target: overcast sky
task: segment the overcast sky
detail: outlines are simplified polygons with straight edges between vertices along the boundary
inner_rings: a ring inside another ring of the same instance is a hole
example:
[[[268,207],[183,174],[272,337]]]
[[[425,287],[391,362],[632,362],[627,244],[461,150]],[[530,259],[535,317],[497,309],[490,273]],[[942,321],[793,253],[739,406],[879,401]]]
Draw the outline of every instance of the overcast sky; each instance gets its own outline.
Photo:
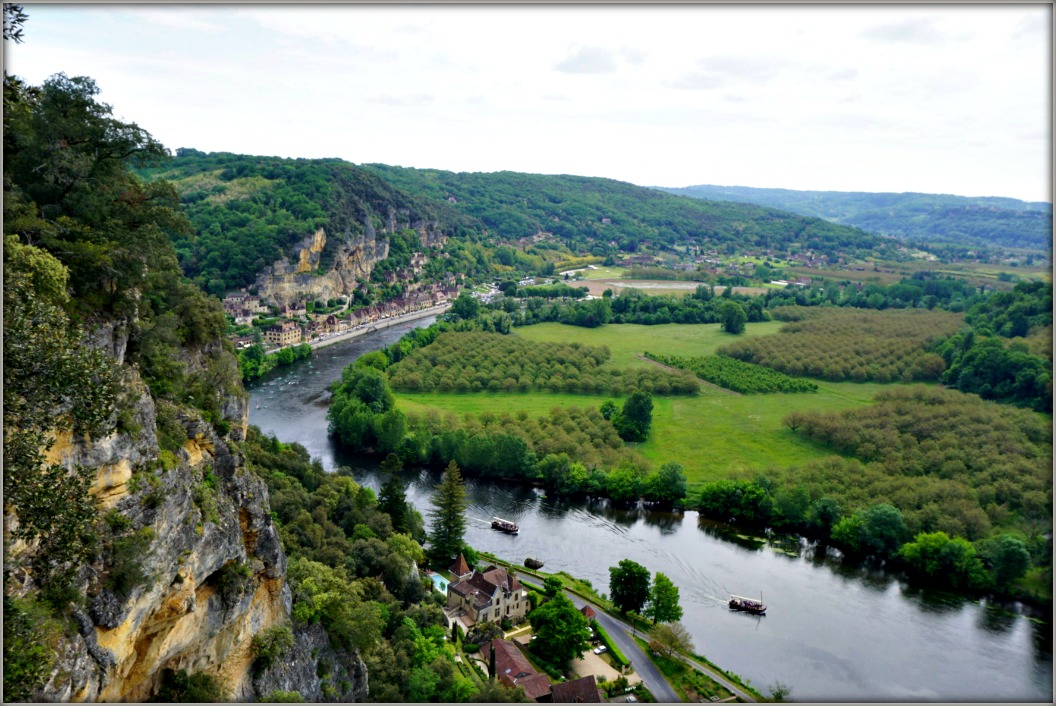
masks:
[[[26,5],[25,43],[5,43],[5,69],[36,85],[55,72],[93,77],[117,116],[144,127],[168,147],[292,157],[340,157],[350,161],[463,171],[515,171],[609,177],[642,185],[680,186],[706,184],[854,191],[914,191],[1051,201],[1051,9],[1048,5],[934,6],[456,6],[434,7],[209,5]]]

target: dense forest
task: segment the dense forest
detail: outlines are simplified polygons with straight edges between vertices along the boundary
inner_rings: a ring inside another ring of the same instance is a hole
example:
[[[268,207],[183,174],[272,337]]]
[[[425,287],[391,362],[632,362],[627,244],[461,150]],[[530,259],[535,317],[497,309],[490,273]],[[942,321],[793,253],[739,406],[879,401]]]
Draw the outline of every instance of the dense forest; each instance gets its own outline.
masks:
[[[825,253],[893,250],[893,243],[854,228],[832,224],[817,218],[807,218],[763,207],[717,202],[703,203],[612,180],[562,175],[540,175],[511,172],[479,173],[459,173],[428,169],[415,169],[373,164],[364,166],[401,189],[439,199],[455,199],[455,208],[482,221],[499,238],[509,240],[528,238],[542,232],[550,232],[574,251],[604,256],[616,250],[633,253],[646,242],[668,246],[695,244],[715,249],[770,248],[784,252],[791,248],[812,249]]]
[[[666,192],[708,200],[756,204],[857,227],[869,232],[929,243],[946,242],[973,246],[994,246],[1049,251],[1052,240],[1052,203],[1029,202],[997,197],[967,197],[937,194],[805,191],[728,186],[698,185],[679,188],[656,187]]]

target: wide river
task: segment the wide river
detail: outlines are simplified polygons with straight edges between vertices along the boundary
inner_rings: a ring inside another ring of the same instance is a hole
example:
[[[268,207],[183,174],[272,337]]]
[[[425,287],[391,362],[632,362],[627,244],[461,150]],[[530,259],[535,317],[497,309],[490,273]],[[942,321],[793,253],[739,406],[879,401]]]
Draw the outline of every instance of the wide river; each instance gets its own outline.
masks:
[[[608,568],[626,557],[667,576],[679,587],[685,623],[701,653],[720,666],[743,676],[765,695],[776,682],[791,688],[790,699],[801,701],[1053,701],[1052,624],[1004,608],[908,587],[885,572],[843,567],[838,561],[815,554],[811,548],[768,543],[739,536],[698,518],[696,511],[683,514],[613,511],[604,504],[561,503],[546,499],[538,489],[467,480],[470,519],[466,539],[473,546],[518,563],[528,556],[540,558],[548,571],[563,570],[589,580],[601,592],[608,593]],[[432,318],[407,323],[315,351],[313,358],[276,371],[250,386],[250,422],[283,441],[300,443],[329,470],[349,465],[360,483],[377,489],[381,483],[376,462],[342,455],[326,437],[326,387],[359,355],[389,345],[413,327],[431,324]],[[426,517],[437,474],[409,469],[407,497]],[[761,618],[727,610],[729,593],[764,597],[769,613]],[[517,537],[490,530],[492,515],[512,519],[521,526]]]

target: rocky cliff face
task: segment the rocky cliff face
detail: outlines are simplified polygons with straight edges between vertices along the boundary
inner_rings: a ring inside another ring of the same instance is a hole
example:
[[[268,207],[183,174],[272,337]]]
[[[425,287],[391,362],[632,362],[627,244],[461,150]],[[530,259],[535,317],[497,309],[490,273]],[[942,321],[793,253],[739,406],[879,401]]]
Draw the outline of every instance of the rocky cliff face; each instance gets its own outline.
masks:
[[[335,654],[321,629],[296,629],[296,648],[263,674],[253,674],[252,638],[262,629],[290,623],[291,593],[286,581],[286,558],[271,518],[267,488],[247,467],[239,448],[247,423],[246,396],[241,388],[221,390],[223,414],[232,431],[223,437],[195,410],[153,400],[139,375],[126,368],[126,390],[134,401],[122,432],[90,441],[59,433],[49,455],[49,462],[95,469],[95,482],[91,491],[114,536],[101,538],[101,554],[77,576],[85,601],[71,613],[77,628],[62,638],[53,670],[39,697],[48,701],[144,701],[156,693],[166,669],[215,675],[237,700],[259,699],[274,689],[297,690],[307,699],[357,701],[366,696],[366,667],[357,656]],[[122,562],[117,550],[119,536],[141,544],[145,579],[130,588],[116,589],[112,578]],[[126,338],[121,326],[108,325],[97,329],[91,341],[120,360]],[[159,448],[159,416],[165,416],[169,436],[176,425],[185,439],[175,454]],[[18,543],[9,547],[8,562],[17,568],[35,547]],[[325,659],[341,687],[324,689],[316,664]],[[185,361],[193,368],[207,352],[187,350]],[[15,571],[12,577],[28,591],[33,576]]]
[[[409,209],[397,209],[389,204],[385,218],[381,218],[367,210],[363,211],[357,228],[328,237],[325,230],[321,229],[303,239],[293,248],[289,257],[278,260],[259,274],[255,284],[257,292],[263,300],[281,306],[308,299],[324,301],[333,298],[349,296],[357,285],[357,281],[369,278],[376,264],[388,257],[389,247],[386,235],[405,228],[416,230],[424,248],[441,247],[446,239],[436,221],[412,221]],[[332,264],[327,271],[319,273],[324,251],[329,247],[333,253]]]

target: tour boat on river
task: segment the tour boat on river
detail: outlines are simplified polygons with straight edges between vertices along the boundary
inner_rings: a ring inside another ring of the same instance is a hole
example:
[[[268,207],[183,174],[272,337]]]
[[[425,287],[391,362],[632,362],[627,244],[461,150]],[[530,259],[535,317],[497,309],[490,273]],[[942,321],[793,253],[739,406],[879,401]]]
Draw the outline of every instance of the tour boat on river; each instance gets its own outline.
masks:
[[[736,610],[758,615],[764,615],[767,608],[760,600],[739,596],[731,595],[728,603],[730,610]]]
[[[517,524],[511,521],[496,517],[493,517],[492,522],[492,528],[510,534],[516,534],[519,532],[519,528]]]

